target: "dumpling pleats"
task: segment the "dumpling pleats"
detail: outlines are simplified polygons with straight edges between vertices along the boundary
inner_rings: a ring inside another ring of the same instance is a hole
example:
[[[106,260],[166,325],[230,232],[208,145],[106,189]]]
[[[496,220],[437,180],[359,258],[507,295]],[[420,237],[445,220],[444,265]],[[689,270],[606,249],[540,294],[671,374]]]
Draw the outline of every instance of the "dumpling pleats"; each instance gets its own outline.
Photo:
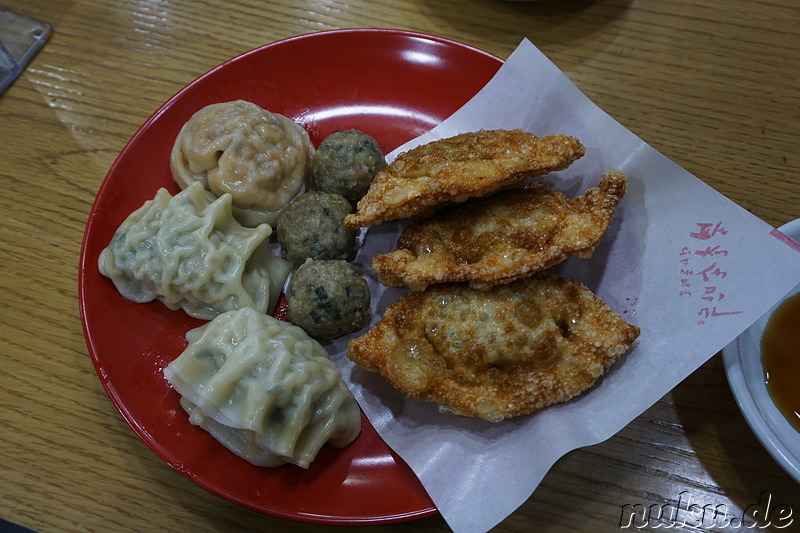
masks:
[[[183,397],[181,402],[193,423],[202,426],[236,454],[255,464],[269,466],[287,462],[307,468],[325,442],[341,448],[347,445],[360,433],[360,412],[356,402],[324,348],[301,329],[289,323],[277,320],[252,308],[244,308],[222,314],[207,324],[187,333],[189,344],[184,352],[164,369],[164,375]]]
[[[98,265],[100,272],[111,279],[120,293],[127,299],[140,303],[159,299],[172,310],[181,308],[190,315],[202,319],[210,319],[223,312],[249,306],[271,313],[277,301],[283,284],[291,268],[291,264],[271,253],[268,242],[272,229],[266,224],[253,228],[242,227],[232,216],[230,196],[214,197],[198,183],[194,183],[173,197],[164,189],[160,189],[155,197],[129,216],[120,226],[106,249],[100,254]]]

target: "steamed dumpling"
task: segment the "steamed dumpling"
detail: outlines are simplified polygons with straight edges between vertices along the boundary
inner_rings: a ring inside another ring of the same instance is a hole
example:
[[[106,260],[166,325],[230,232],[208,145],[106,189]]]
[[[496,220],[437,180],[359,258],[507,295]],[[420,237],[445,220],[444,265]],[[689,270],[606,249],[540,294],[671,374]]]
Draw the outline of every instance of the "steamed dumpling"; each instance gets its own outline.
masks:
[[[361,428],[360,409],[324,348],[298,327],[247,307],[223,314],[187,334],[188,345],[184,352],[164,369],[164,375],[182,397],[181,404],[189,414],[191,422],[204,428],[225,446],[242,458],[258,466],[275,466],[287,462],[307,468],[325,443],[338,447],[345,447],[356,438]]]
[[[200,183],[194,183],[173,197],[166,189],[160,189],[154,198],[146,202],[120,225],[108,246],[100,254],[98,264],[100,272],[111,279],[120,293],[127,299],[140,303],[159,299],[172,310],[181,308],[191,316],[209,320],[221,312],[250,306],[269,313],[273,310],[292,265],[271,253],[267,239],[272,231],[267,223],[251,229],[244,227],[232,217],[230,194],[217,198],[205,191]]]
[[[266,222],[273,226],[282,209],[304,190],[314,152],[314,148],[306,131],[292,120],[282,115],[270,112],[251,102],[238,100],[229,102],[212,104],[197,111],[183,127],[175,140],[170,163],[173,178],[182,189],[194,182],[200,182],[208,190],[218,196],[227,193],[232,195],[234,214],[243,225],[253,226]]]

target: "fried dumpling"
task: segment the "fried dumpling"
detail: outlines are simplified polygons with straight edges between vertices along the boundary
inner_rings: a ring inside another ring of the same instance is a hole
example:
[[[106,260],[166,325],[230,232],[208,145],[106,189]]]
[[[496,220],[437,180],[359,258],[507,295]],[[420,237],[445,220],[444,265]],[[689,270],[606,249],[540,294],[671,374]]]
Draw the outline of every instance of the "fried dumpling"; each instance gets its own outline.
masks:
[[[345,217],[345,225],[350,228],[372,226],[387,221],[429,214],[444,205],[486,195],[526,177],[563,169],[585,154],[585,149],[577,139],[567,135],[557,134],[541,137],[519,130],[481,130],[431,142],[399,155],[390,165],[378,172],[364,197],[358,202],[356,212]]]
[[[412,290],[423,290],[430,284],[449,282],[468,282],[475,288],[485,288],[531,275],[562,261],[571,255],[582,258],[589,257],[606,232],[616,208],[626,191],[626,180],[620,171],[614,171],[602,176],[598,187],[588,189],[585,195],[572,200],[542,184],[534,184],[526,188],[507,189],[488,197],[452,206],[423,221],[406,228],[398,240],[397,249],[389,254],[376,254],[373,258],[373,267],[382,283],[388,286],[408,285]]]
[[[462,284],[435,285],[422,292],[412,292],[388,308],[383,317],[370,331],[348,344],[347,356],[364,369],[380,374],[394,386],[412,397],[440,404],[444,410],[492,421],[525,414],[571,399],[591,387],[639,336],[639,328],[627,323],[581,283],[542,273],[485,291],[472,289]]]

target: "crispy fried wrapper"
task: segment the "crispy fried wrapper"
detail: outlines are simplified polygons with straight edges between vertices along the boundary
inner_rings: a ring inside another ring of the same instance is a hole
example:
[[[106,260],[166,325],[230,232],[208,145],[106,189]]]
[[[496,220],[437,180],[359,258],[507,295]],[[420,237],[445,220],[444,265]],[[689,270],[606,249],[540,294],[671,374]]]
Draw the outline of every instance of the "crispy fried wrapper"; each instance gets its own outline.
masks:
[[[383,222],[429,214],[448,204],[487,195],[502,187],[519,181],[527,177],[564,169],[585,154],[584,146],[573,136],[558,134],[541,136],[517,129],[468,132],[422,145],[400,155],[384,169],[377,173],[365,196],[358,202],[356,212],[345,217],[345,227],[372,226]]]
[[[529,276],[561,262],[570,256],[588,259],[606,233],[617,205],[625,194],[626,182],[621,172],[614,171],[603,175],[598,186],[590,189],[584,195],[571,200],[561,193],[537,183],[524,188],[507,189],[487,197],[452,206],[428,219],[406,227],[398,240],[397,249],[390,253],[373,255],[372,265],[382,283],[388,286],[406,286],[416,291],[423,290],[431,284],[453,282],[467,282],[474,288],[485,289]]]
[[[553,404],[564,402],[582,393],[595,383],[639,335],[639,328],[627,323],[579,282],[543,274],[533,276],[486,290],[469,289],[459,284],[441,284],[407,295],[386,309],[380,322],[367,333],[349,343],[347,355],[361,367],[381,375],[396,387],[412,397],[437,403],[445,410],[494,422],[507,418],[531,413]]]

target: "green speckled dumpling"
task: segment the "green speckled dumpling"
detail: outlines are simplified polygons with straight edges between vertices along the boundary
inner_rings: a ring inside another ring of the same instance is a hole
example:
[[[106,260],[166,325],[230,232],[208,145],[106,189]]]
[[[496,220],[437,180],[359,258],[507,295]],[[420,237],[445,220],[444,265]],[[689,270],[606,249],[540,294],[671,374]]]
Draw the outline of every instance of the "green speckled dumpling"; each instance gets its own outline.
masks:
[[[276,466],[286,462],[307,468],[325,442],[339,448],[346,446],[356,438],[361,428],[360,411],[355,399],[323,347],[298,327],[259,312],[251,307],[221,314],[209,323],[187,333],[188,345],[184,352],[164,369],[164,375],[182,397],[181,405],[189,413],[191,422],[202,427],[233,452],[256,466]]]

